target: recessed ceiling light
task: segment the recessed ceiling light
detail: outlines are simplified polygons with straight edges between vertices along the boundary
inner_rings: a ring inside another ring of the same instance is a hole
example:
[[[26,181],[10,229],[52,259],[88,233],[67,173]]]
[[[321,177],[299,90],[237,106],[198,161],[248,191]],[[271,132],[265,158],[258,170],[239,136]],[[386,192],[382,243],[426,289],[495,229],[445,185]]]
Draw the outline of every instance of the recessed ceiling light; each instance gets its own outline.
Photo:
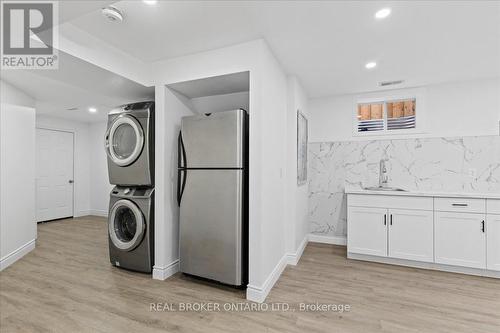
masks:
[[[375,62],[369,62],[365,64],[365,68],[370,69],[372,69],[376,67],[377,65],[377,63]]]
[[[89,107],[88,110],[90,113],[96,113],[97,112],[97,108],[93,107]]]
[[[157,0],[143,0],[144,3],[149,5],[153,5],[157,4]]]
[[[391,9],[389,8],[383,8],[375,13],[375,18],[379,19],[383,19],[387,17],[391,14]]]

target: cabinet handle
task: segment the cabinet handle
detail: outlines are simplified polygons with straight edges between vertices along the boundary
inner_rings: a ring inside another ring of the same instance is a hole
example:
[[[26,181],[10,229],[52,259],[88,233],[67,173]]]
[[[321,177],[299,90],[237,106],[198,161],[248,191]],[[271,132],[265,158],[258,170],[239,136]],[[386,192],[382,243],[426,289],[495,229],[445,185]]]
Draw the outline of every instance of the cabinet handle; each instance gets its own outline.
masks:
[[[481,227],[482,232],[484,233],[485,231],[485,223],[484,219],[481,223],[482,226]]]
[[[387,223],[387,216],[388,215],[384,214],[384,225],[388,224]]]
[[[466,207],[469,205],[465,203],[453,203],[452,206],[459,207]]]
[[[394,224],[393,223],[393,217],[391,213],[390,218],[390,225]]]

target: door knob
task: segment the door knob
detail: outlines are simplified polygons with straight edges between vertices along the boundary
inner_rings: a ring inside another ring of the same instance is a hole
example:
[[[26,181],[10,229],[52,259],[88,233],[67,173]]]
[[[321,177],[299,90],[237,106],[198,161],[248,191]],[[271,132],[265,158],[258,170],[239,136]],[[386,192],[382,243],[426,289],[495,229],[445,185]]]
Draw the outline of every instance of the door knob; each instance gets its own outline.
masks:
[[[68,183],[73,184],[75,182],[73,180],[69,180]]]

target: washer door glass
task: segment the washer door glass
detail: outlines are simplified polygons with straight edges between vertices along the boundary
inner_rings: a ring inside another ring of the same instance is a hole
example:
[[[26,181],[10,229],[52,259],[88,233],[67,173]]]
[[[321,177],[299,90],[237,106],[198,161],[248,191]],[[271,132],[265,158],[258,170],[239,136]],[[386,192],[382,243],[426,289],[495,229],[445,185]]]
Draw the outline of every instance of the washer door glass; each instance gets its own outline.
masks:
[[[139,245],[144,235],[145,225],[143,216],[139,208],[132,202],[125,199],[121,199],[114,204],[111,210],[108,229],[111,241],[117,248],[126,251],[130,251]]]
[[[113,123],[109,130],[108,134],[106,136],[106,150],[109,156],[114,163],[120,166],[127,166],[136,161],[142,151],[144,143],[144,134],[141,126],[136,119],[128,115],[124,115],[118,117]]]

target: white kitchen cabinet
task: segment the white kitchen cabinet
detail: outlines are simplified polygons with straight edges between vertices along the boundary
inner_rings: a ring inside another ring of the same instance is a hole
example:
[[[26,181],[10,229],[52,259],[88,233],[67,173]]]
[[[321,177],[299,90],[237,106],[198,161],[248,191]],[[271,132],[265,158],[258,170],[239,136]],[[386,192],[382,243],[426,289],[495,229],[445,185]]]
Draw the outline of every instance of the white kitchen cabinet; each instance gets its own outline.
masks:
[[[387,216],[388,210],[382,208],[348,207],[348,230],[347,234],[348,238],[347,242],[348,252],[352,253],[379,256],[387,256]]]
[[[485,214],[448,212],[435,212],[434,220],[435,228],[434,232],[435,260],[436,263],[474,268],[486,268],[486,251]]]
[[[487,213],[490,214],[496,214],[500,215],[500,199],[488,199],[487,202]]]
[[[433,241],[433,212],[429,211],[390,209],[388,220],[389,231],[388,240],[388,256],[392,258],[411,260],[426,262],[433,262],[434,258],[433,253],[434,248]]]
[[[442,197],[434,199],[434,209],[437,211],[461,212],[476,213],[484,213],[486,210],[486,200],[479,198],[451,198]]]
[[[487,214],[487,219],[486,229],[487,233],[487,269],[491,270],[500,271],[500,215]]]

